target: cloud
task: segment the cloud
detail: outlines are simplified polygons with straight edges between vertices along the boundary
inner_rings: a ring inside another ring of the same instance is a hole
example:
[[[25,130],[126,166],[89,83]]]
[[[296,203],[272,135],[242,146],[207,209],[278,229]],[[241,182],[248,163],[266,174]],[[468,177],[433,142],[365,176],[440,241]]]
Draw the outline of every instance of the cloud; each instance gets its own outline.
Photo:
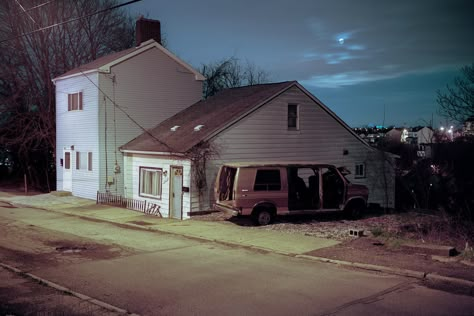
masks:
[[[392,79],[398,77],[398,74],[379,73],[375,73],[368,71],[356,71],[352,72],[348,72],[329,75],[317,75],[305,80],[301,80],[301,83],[306,86],[310,86],[322,88],[336,88],[358,84],[373,81],[379,80]]]
[[[458,68],[462,65],[472,63],[474,54],[474,42],[466,39],[471,38],[474,25],[472,14],[474,10],[474,1],[464,0],[449,2],[440,0],[426,1],[411,1],[381,2],[365,0],[361,2],[341,1],[324,2],[312,16],[306,19],[307,34],[299,40],[305,41],[303,57],[296,61],[289,60],[285,70],[292,74],[292,78],[320,87],[336,87],[394,78],[408,74],[430,72],[437,69]]]

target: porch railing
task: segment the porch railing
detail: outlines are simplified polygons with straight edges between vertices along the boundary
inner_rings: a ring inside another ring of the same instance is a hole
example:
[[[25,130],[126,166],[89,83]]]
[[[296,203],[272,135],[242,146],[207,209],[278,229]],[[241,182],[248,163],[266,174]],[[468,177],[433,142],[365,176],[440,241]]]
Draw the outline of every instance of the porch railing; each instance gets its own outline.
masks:
[[[97,192],[97,196],[96,201],[97,204],[104,204],[128,209],[145,213],[146,214],[162,217],[160,210],[160,206],[157,204],[149,202],[145,200],[140,200],[128,198],[124,197],[120,195],[115,195],[109,192]]]

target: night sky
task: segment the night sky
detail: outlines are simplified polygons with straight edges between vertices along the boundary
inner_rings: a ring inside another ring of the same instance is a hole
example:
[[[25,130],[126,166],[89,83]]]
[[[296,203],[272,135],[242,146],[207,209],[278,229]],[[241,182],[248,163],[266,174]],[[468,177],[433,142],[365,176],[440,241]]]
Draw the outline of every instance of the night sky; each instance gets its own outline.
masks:
[[[197,68],[202,64],[217,61],[234,56],[244,62],[248,60],[269,73],[271,81],[297,80],[351,126],[360,127],[368,124],[405,126],[428,125],[434,115],[434,126],[446,125],[446,120],[437,115],[436,91],[451,83],[461,67],[474,62],[474,0],[399,0],[395,1],[347,0],[297,0],[293,1],[247,0],[232,1],[218,0],[180,0],[168,1],[144,0],[127,7],[133,16],[143,15],[148,18],[160,20],[167,48],[184,60]]]

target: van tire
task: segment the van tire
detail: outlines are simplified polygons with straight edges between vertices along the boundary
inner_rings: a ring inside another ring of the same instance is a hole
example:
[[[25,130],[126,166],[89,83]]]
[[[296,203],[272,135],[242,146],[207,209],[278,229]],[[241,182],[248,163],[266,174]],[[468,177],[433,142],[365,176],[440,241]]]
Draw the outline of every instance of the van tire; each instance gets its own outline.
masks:
[[[361,218],[365,210],[365,205],[361,203],[351,203],[347,208],[346,206],[345,213],[347,218],[355,220]]]
[[[269,224],[273,221],[273,213],[269,210],[266,208],[261,208],[256,210],[255,210],[252,215],[253,223],[254,221],[255,225],[261,226],[265,226]]]

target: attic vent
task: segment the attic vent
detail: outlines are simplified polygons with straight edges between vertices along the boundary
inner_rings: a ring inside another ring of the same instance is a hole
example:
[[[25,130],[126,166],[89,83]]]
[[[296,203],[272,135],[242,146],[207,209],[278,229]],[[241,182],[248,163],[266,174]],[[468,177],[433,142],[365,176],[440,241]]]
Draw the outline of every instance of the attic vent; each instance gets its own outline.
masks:
[[[174,131],[173,132],[177,130],[180,126],[176,125],[177,126],[172,126],[174,127],[170,128],[170,131]]]
[[[194,131],[199,131],[205,126],[203,125],[198,125],[194,127]]]

